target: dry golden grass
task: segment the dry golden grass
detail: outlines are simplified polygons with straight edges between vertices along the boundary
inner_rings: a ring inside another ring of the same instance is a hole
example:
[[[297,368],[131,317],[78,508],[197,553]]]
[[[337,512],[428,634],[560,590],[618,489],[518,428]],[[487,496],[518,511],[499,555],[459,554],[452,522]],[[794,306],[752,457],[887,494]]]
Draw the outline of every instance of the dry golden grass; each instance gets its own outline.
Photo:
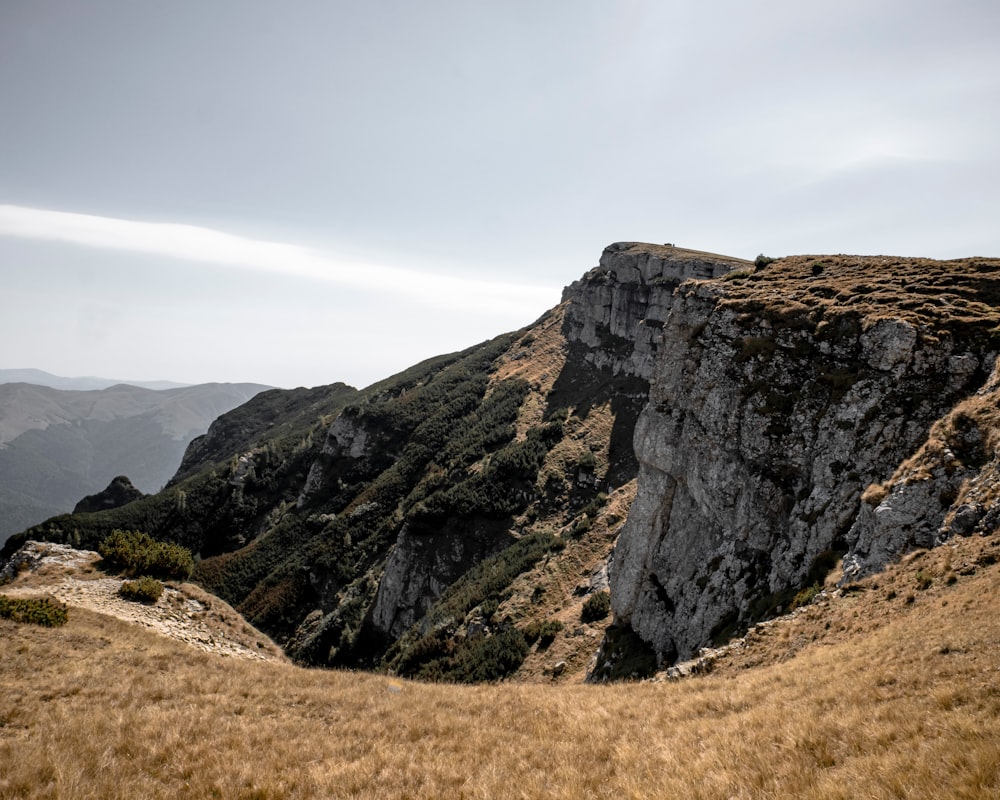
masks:
[[[516,424],[516,437],[524,441],[530,428],[542,424],[547,406],[547,398],[566,361],[566,344],[562,329],[567,304],[563,303],[547,314],[501,358],[498,366],[490,380],[490,390],[503,381],[511,379],[525,380],[531,388],[519,412]]]
[[[682,681],[609,686],[512,684],[471,687],[415,684],[375,675],[302,670],[288,665],[243,661],[205,654],[115,619],[75,608],[65,628],[43,629],[0,621],[0,797],[99,798],[290,798],[294,797],[529,798],[535,797],[834,798],[986,798],[1000,793],[1000,568],[997,545],[977,537],[914,556],[839,598],[824,600],[772,625],[707,675]]]
[[[932,335],[946,330],[955,333],[988,332],[1000,323],[1000,259],[971,258],[942,261],[923,258],[906,258],[886,256],[803,255],[783,258],[754,271],[747,271],[721,283],[725,288],[725,304],[741,310],[787,321],[808,318],[817,323],[825,314],[830,316],[856,313],[869,319],[889,317],[908,321]]]

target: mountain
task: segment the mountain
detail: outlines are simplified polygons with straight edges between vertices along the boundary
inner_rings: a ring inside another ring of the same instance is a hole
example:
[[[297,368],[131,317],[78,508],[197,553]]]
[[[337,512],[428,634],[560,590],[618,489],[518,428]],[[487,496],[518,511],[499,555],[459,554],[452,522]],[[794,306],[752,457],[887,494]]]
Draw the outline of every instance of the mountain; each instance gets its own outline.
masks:
[[[79,377],[62,377],[37,369],[27,368],[25,369],[0,369],[0,384],[11,383],[26,383],[58,389],[67,390],[96,390],[103,389],[120,384],[126,384],[148,389],[159,390],[178,388],[182,388],[189,385],[168,381],[133,381],[102,378],[93,376]]]
[[[685,662],[818,595],[829,582],[852,585],[909,551],[995,530],[1000,508],[995,502],[996,355],[1000,348],[1000,261],[816,255],[748,261],[665,245],[616,243],[605,250],[598,265],[565,290],[562,303],[532,325],[458,353],[432,359],[362,391],[341,385],[263,394],[220,418],[189,447],[179,472],[161,492],[112,510],[52,518],[8,543],[7,554],[28,536],[92,547],[114,527],[138,528],[190,548],[201,556],[194,576],[305,664],[377,668],[424,679],[476,681],[544,675],[552,679],[636,677]]]
[[[100,390],[70,391],[23,383],[0,383],[0,540],[48,517],[72,509],[82,497],[104,489],[112,479],[126,473],[139,491],[157,492],[175,472],[189,443],[205,431],[217,416],[242,403],[267,387],[254,384],[207,384],[158,391],[121,384]]]

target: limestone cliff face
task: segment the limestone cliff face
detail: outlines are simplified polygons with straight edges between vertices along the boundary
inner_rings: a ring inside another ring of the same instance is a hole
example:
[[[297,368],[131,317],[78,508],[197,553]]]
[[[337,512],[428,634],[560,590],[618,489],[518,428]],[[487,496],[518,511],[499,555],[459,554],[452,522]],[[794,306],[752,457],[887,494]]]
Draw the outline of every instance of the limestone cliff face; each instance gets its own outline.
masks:
[[[901,464],[891,478],[883,484],[871,485],[863,495],[863,502],[848,537],[851,547],[845,559],[844,570],[846,578],[860,577],[877,570],[888,560],[909,549],[933,547],[955,536],[989,535],[1000,525],[1000,464],[996,458],[999,431],[997,410],[1000,406],[1000,374],[996,365],[989,381],[973,395],[960,403],[932,426],[928,439],[913,456]]]
[[[674,289],[686,278],[715,278],[749,262],[669,246],[617,243],[606,248],[598,266],[565,290],[562,334],[566,358],[549,399],[550,405],[578,408],[610,402],[615,420],[609,454],[608,484],[617,486],[633,478],[636,467],[632,452],[632,431],[637,415],[648,398],[648,384],[665,320],[673,300]],[[475,564],[514,541],[509,532],[481,526],[460,536],[413,532],[404,525],[387,560],[372,613],[373,624],[380,633],[394,639],[421,619],[447,586]],[[335,425],[328,439],[329,456],[359,449],[359,434],[351,428],[338,432]],[[318,472],[308,482],[311,487],[318,486]]]
[[[605,248],[598,266],[564,290],[563,301],[570,301],[566,313],[565,335],[568,343],[585,362],[612,375],[635,376],[647,382],[652,376],[664,324],[673,302],[674,289],[687,278],[714,278],[740,267],[748,267],[751,262],[665,245],[652,245],[621,241]]]
[[[628,625],[655,650],[661,662],[681,659],[782,605],[824,569],[832,551],[849,552],[848,563],[870,572],[910,544],[932,544],[955,492],[954,481],[920,487],[899,477],[877,509],[860,499],[867,485],[885,480],[926,441],[932,422],[986,382],[995,358],[984,338],[957,336],[907,316],[841,309],[835,304],[762,302],[737,281],[685,282],[671,298],[656,351],[649,400],[635,427],[634,445],[640,465],[637,495],[613,556],[610,572],[612,606],[617,622]],[[829,298],[838,285],[816,279],[816,297]]]

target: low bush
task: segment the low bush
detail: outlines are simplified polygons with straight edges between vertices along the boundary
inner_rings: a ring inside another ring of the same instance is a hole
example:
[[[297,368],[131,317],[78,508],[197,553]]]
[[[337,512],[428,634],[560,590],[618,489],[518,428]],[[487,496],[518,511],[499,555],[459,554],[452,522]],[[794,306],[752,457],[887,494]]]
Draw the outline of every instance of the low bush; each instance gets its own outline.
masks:
[[[499,681],[516,671],[522,664],[528,652],[528,644],[522,632],[514,627],[491,636],[447,642],[430,640],[423,647],[426,659],[411,676],[425,681],[460,683],[475,683]]]
[[[55,627],[65,624],[68,619],[68,612],[66,606],[46,598],[13,598],[0,595],[0,618],[10,619],[15,622],[34,624],[49,627]]]
[[[148,576],[143,576],[136,580],[125,580],[119,589],[119,595],[127,600],[149,604],[154,604],[161,596],[164,588],[161,582]]]
[[[818,582],[812,585],[803,589],[796,594],[789,607],[790,612],[798,608],[809,604],[821,593],[822,589]]]
[[[526,535],[495,555],[483,560],[448,587],[428,614],[428,619],[435,623],[451,620],[461,619],[476,606],[495,603],[499,605],[506,590],[517,577],[531,568],[548,554],[560,550],[565,546],[565,542],[548,532],[539,531]]]
[[[592,594],[584,604],[581,613],[581,620],[586,623],[595,622],[605,618],[610,612],[610,596],[608,591],[603,591]]]
[[[166,579],[185,580],[190,577],[194,567],[194,560],[190,551],[178,545],[157,541],[144,532],[116,529],[103,540],[98,547],[98,552],[109,564],[128,575],[144,575]]]
[[[522,632],[525,639],[529,645],[534,644],[537,640],[539,649],[545,649],[553,642],[555,637],[564,627],[563,623],[557,620],[537,620],[530,623],[524,628]]]

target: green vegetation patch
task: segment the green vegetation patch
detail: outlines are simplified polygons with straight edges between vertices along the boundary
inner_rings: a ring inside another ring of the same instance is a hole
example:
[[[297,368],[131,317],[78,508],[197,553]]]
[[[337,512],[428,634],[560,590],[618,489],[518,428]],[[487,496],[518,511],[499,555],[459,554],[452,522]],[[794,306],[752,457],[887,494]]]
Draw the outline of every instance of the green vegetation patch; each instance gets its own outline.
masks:
[[[596,622],[607,617],[610,612],[610,594],[606,591],[601,591],[590,596],[584,604],[581,611],[581,620],[586,623]]]
[[[66,606],[47,598],[16,598],[0,595],[0,618],[8,619],[20,623],[26,623],[39,625],[47,627],[56,627],[65,624],[68,620],[68,612]]]
[[[129,575],[143,575],[168,579],[185,580],[190,577],[194,567],[194,560],[189,550],[178,545],[157,541],[141,531],[128,531],[116,529],[102,541],[97,550],[107,563]]]
[[[554,640],[556,635],[564,629],[563,623],[557,620],[545,619],[547,620],[537,620],[530,623],[521,631],[530,646],[537,641],[539,649],[546,649]]]
[[[546,532],[536,532],[523,537],[496,555],[481,562],[470,570],[447,590],[429,614],[432,621],[437,623],[463,619],[468,612],[488,600],[499,602],[514,579],[531,568],[547,554],[565,548],[565,543],[553,534]]]
[[[528,653],[529,646],[522,632],[511,626],[494,635],[456,640],[431,639],[422,641],[424,646],[413,654],[421,656],[419,663],[404,660],[401,674],[427,681],[461,683],[476,683],[497,681],[513,673],[520,667]]]
[[[161,596],[164,588],[161,582],[148,576],[143,576],[136,580],[125,580],[119,589],[119,595],[126,600],[150,604],[154,604]]]

